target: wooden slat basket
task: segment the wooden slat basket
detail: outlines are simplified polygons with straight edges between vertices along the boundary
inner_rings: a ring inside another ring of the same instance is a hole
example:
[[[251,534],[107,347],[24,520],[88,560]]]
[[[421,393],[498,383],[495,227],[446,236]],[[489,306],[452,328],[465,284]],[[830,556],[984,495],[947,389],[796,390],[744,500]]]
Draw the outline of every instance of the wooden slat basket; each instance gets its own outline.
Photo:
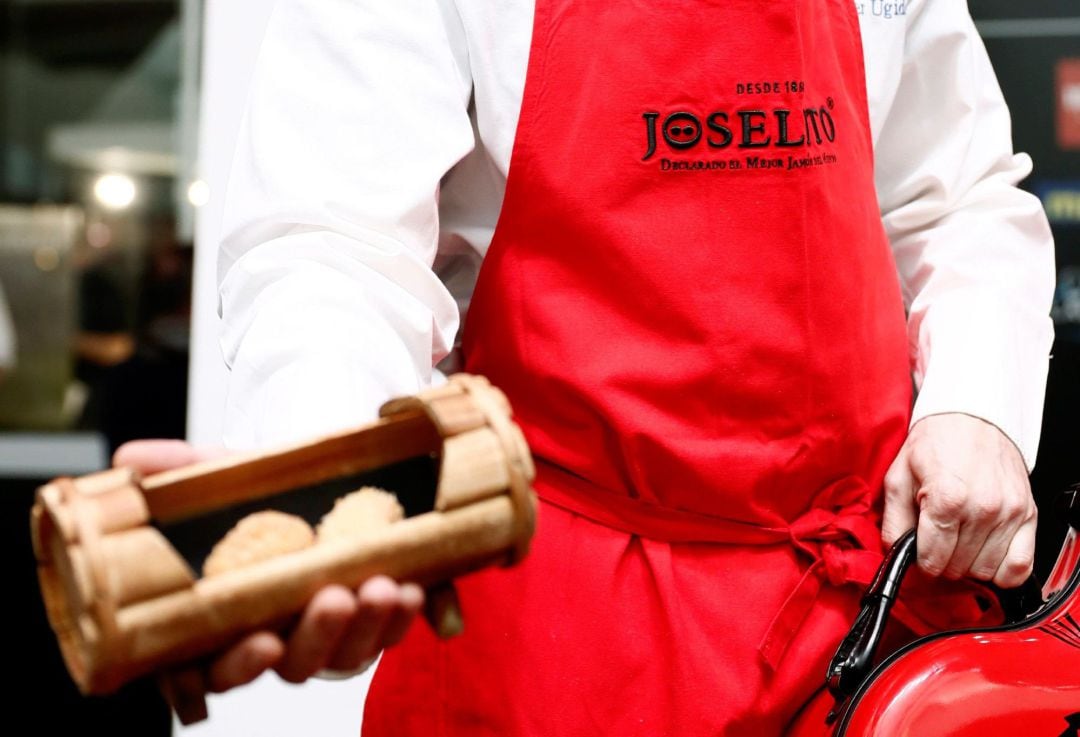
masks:
[[[30,520],[45,606],[70,673],[83,693],[104,694],[141,675],[169,671],[221,650],[253,630],[284,625],[323,586],[336,583],[353,588],[376,573],[430,587],[432,601],[454,609],[445,584],[457,576],[491,565],[516,563],[526,553],[535,525],[534,468],[523,435],[511,419],[506,397],[482,378],[461,374],[441,387],[383,405],[379,422],[272,453],[220,459],[141,478],[133,469],[119,468],[75,479],[58,478],[39,489]],[[439,466],[434,509],[384,526],[361,537],[323,543],[201,580],[156,526],[271,497],[286,491],[356,475],[419,457],[433,457]],[[453,630],[453,615],[435,628]]]

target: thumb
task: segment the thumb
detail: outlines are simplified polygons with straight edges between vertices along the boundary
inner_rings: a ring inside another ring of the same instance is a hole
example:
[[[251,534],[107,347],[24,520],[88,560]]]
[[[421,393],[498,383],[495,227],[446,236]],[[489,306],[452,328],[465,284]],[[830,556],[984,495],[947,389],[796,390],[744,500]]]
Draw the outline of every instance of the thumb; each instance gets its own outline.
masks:
[[[884,508],[882,524],[882,539],[887,545],[891,545],[904,534],[915,527],[918,519],[918,509],[915,498],[916,480],[908,462],[906,453],[901,452],[886,474],[884,482]]]
[[[184,441],[167,439],[130,441],[120,446],[114,454],[112,461],[113,467],[128,466],[137,469],[140,473],[148,475],[223,456],[228,452],[219,448],[198,448]]]

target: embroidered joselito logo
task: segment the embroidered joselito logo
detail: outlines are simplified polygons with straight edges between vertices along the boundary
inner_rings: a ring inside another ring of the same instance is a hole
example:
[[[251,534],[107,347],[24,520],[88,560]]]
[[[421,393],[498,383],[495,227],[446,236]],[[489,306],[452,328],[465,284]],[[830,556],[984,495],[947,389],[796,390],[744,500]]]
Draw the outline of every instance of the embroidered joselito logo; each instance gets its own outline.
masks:
[[[719,110],[703,115],[681,110],[665,114],[658,111],[647,111],[641,114],[645,124],[646,151],[641,161],[647,161],[655,155],[661,140],[672,152],[684,152],[703,146],[715,150],[733,148],[746,150],[763,149],[789,149],[810,148],[835,141],[837,134],[835,121],[831,113],[835,103],[829,98],[822,105],[808,107],[800,110],[782,107],[728,111]]]

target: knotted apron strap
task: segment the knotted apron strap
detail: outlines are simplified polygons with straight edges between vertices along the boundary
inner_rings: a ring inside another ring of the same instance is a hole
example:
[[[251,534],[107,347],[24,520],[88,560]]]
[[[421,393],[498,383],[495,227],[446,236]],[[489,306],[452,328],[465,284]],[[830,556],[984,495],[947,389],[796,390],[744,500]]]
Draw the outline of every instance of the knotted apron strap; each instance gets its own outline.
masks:
[[[825,581],[835,586],[850,584],[869,586],[883,557],[879,531],[867,505],[861,504],[837,511],[814,507],[788,527],[765,527],[689,511],[670,508],[602,489],[562,469],[540,461],[537,493],[545,501],[610,528],[648,539],[671,543],[707,542],[756,546],[789,543],[810,558],[811,564],[770,623],[758,650],[770,668],[776,669],[813,608]]]
[[[865,507],[835,512],[822,509],[811,509],[790,527],[790,539],[796,548],[810,557],[813,561],[769,625],[759,647],[759,652],[771,669],[777,669],[794,638],[810,614],[826,579],[833,586],[856,584],[864,587],[870,584],[882,560],[880,533]]]

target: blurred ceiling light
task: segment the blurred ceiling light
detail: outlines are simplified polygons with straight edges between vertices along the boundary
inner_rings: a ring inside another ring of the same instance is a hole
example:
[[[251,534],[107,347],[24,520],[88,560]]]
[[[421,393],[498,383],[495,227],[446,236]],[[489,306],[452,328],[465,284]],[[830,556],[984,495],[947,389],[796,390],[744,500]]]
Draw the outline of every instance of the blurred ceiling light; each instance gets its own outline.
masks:
[[[197,179],[192,181],[187,191],[187,196],[190,203],[195,207],[201,207],[208,203],[210,196],[210,192],[209,185],[203,179]]]
[[[134,201],[136,194],[136,185],[133,179],[127,175],[115,173],[101,175],[95,182],[93,188],[94,195],[101,204],[108,209],[117,210],[126,208]]]

